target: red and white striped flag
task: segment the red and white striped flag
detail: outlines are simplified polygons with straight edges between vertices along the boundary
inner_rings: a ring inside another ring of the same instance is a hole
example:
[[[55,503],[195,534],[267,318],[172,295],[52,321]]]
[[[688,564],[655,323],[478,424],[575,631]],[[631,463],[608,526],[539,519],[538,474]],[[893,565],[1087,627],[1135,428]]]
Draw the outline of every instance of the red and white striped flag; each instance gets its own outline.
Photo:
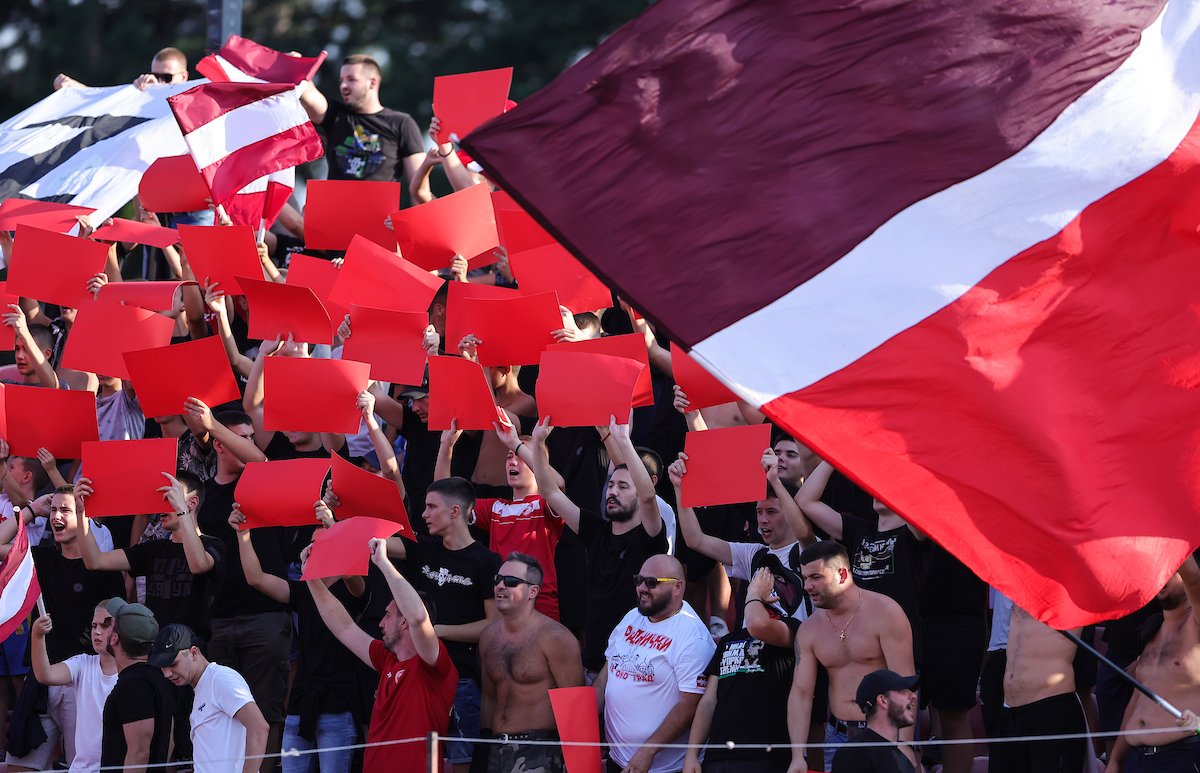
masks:
[[[323,152],[321,142],[292,84],[208,83],[167,99],[196,165],[208,186],[215,204],[222,204],[247,185],[270,173],[294,167],[320,157]]]
[[[295,167],[268,174],[256,180],[240,190],[224,204],[226,212],[234,225],[249,225],[257,229],[261,226],[271,227],[294,190],[295,184]]]
[[[310,80],[326,58],[326,52],[322,51],[318,57],[294,57],[271,49],[233,34],[219,52],[205,57],[197,63],[196,69],[211,81],[216,82],[287,83],[297,84],[305,80]]]
[[[26,619],[35,605],[41,592],[30,549],[27,531],[23,520],[18,512],[15,516],[19,520],[18,530],[11,547],[0,569],[0,641],[7,639]]]

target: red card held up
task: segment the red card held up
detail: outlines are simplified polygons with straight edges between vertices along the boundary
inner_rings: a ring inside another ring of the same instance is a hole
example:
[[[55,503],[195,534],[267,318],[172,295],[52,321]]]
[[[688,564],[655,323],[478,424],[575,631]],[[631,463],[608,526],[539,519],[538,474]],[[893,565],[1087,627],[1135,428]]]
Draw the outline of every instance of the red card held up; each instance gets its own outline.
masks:
[[[673,376],[675,382],[688,397],[690,411],[736,401],[740,399],[731,390],[706,370],[678,346],[672,346],[671,353]]]
[[[606,426],[614,415],[620,425],[628,423],[632,407],[632,399],[638,379],[646,366],[635,360],[601,354],[557,350],[542,352],[537,384],[537,396],[539,412],[542,416],[550,416],[554,426]]]
[[[262,265],[258,255],[253,227],[247,226],[208,226],[180,225],[179,230],[186,258],[197,280],[202,284],[207,280],[219,282],[220,286],[228,295],[244,295],[236,277],[241,276],[257,277],[262,275]]]
[[[98,517],[175,512],[157,489],[171,483],[162,473],[176,474],[178,441],[173,438],[88,442],[81,445],[82,475],[92,480],[95,493],[86,500],[86,514],[90,517]]]
[[[7,290],[7,281],[0,281],[0,314],[8,313],[11,311],[9,304],[19,304],[19,296],[11,294]],[[13,351],[15,344],[15,330],[11,327],[0,325],[0,349],[8,351]]]
[[[761,501],[765,495],[767,479],[761,463],[762,452],[770,446],[770,424],[759,424],[693,432],[688,432],[685,437],[685,447],[687,472],[683,479],[681,489],[681,507],[696,507]]]
[[[176,244],[180,240],[179,233],[176,229],[153,225],[126,219],[114,218],[112,224],[97,229],[90,237],[95,240],[109,242],[120,242],[140,244],[163,248]]]
[[[597,696],[595,688],[585,686],[567,688],[555,688],[548,691],[559,736],[562,742],[564,760],[568,773],[601,773],[601,761]],[[572,744],[596,744],[593,746],[578,746]]]
[[[386,539],[398,531],[402,525],[390,520],[363,516],[358,516],[337,522],[328,529],[319,531],[315,538],[301,580],[321,579],[346,575],[366,576],[369,570],[370,560],[369,540],[374,539]]]
[[[557,293],[560,304],[577,313],[608,308],[613,305],[611,290],[560,245],[555,243],[523,252],[509,255],[510,266],[523,294],[529,295],[552,291]]]
[[[28,386],[6,385],[4,391],[7,427],[7,437],[11,454],[18,456],[36,457],[39,447],[45,447],[59,460],[80,458],[81,443],[99,440],[96,414],[95,395],[90,392]]]
[[[104,302],[119,303],[153,311],[169,311],[174,307],[176,291],[183,285],[195,285],[199,283],[190,280],[184,281],[134,281],[110,282],[104,285],[96,295],[96,299]]]
[[[444,281],[404,259],[357,235],[346,252],[345,259],[329,296],[333,301],[346,307],[355,304],[399,311],[426,312]]]
[[[405,259],[422,268],[433,270],[449,267],[456,254],[481,263],[495,262],[490,251],[499,245],[494,212],[486,185],[476,185],[437,199],[391,214],[396,240]]]
[[[633,408],[654,405],[654,399],[649,360],[644,337],[636,333],[550,345],[546,351],[563,351],[602,354],[635,360],[645,366],[640,375],[634,390]]]
[[[428,324],[428,315],[424,312],[405,312],[355,305],[351,306],[351,336],[345,340],[342,356],[346,359],[370,363],[371,378],[401,384],[420,384],[423,378],[426,361],[426,354],[423,344],[424,331]]]
[[[175,324],[173,319],[138,307],[97,301],[81,303],[64,348],[62,362],[64,367],[129,380],[130,375],[123,357],[125,352],[169,346]]]
[[[290,333],[295,341],[313,344],[333,344],[333,329],[330,318],[324,307],[311,289],[241,276],[236,278],[247,298],[249,309],[248,333],[250,337],[269,341],[281,335],[285,340]]]
[[[185,411],[187,397],[196,397],[213,409],[227,402],[241,400],[241,395],[220,337],[210,336],[203,339],[150,349],[127,352],[123,355],[130,379],[135,387],[144,415],[151,417],[182,415]]]
[[[26,225],[17,225],[11,261],[8,271],[7,291],[12,294],[73,308],[88,297],[86,287],[89,280],[104,268],[108,253],[108,245],[86,239],[64,235]]]
[[[247,464],[236,486],[235,499],[247,520],[238,528],[245,529],[272,526],[309,526],[317,523],[313,505],[321,498],[323,481],[330,468],[330,460],[323,458],[310,458],[275,461],[255,462]]]
[[[191,212],[209,208],[207,200],[211,195],[191,155],[162,157],[153,162],[143,174],[139,184],[138,194],[141,205],[149,211],[159,213]]]
[[[470,321],[461,311],[466,300],[471,299],[491,299],[495,300],[516,298],[521,296],[521,292],[515,289],[482,284],[451,281],[448,285],[447,298],[445,347],[447,351],[457,352],[458,343],[470,332],[464,325]]]
[[[395,234],[384,225],[385,219],[399,208],[401,195],[401,183],[351,180],[311,180],[308,184],[304,214],[305,246],[310,249],[346,250],[356,234],[393,251],[396,246]]]
[[[361,413],[356,406],[357,395],[368,387],[370,364],[353,361],[272,356],[267,359],[264,368],[264,429],[268,431],[319,432],[355,434],[360,428]]]
[[[330,261],[302,254],[294,254],[290,260],[285,284],[292,286],[308,287],[318,298],[328,313],[335,329],[349,312],[348,305],[336,303],[330,298],[331,291],[340,273],[340,269]]]
[[[340,502],[336,512],[340,519],[369,515],[382,517],[397,527],[401,536],[415,540],[404,505],[403,499],[395,482],[369,472],[335,454],[332,458],[332,487]]]
[[[90,215],[96,211],[92,208],[32,199],[9,198],[0,203],[0,231],[14,231],[19,223],[58,233],[66,233],[79,224],[75,217],[82,215]]]
[[[513,68],[497,69],[434,77],[433,110],[441,125],[437,141],[443,144],[451,141],[451,133],[460,140],[484,122],[504,112],[511,84]]]
[[[480,365],[465,359],[453,356],[437,356],[429,358],[429,403],[428,426],[432,431],[449,429],[452,420],[456,421],[456,428],[460,430],[494,430],[493,423],[498,421],[498,415],[491,387]]]
[[[449,307],[448,312],[455,315],[455,329],[464,335],[472,334],[482,342],[478,345],[478,361],[483,366],[528,365],[538,363],[542,350],[555,342],[553,331],[561,328],[563,324],[556,296],[553,292],[500,300],[482,299],[466,299]],[[448,321],[447,328],[448,336],[447,347],[456,349],[461,337],[451,338],[449,334],[451,327]]]
[[[496,207],[495,210],[500,241],[510,255],[531,250],[543,246],[557,243],[553,236],[543,229],[528,213],[521,209],[505,209]]]

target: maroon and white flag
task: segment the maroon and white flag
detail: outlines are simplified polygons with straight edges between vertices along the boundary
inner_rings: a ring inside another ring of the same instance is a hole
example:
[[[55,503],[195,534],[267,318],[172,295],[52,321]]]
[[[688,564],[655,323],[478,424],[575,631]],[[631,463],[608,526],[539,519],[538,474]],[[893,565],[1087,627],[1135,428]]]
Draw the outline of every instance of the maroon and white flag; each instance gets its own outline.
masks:
[[[210,83],[195,87],[167,99],[198,169],[209,187],[214,203],[222,204],[247,185],[263,176],[319,158],[322,154],[321,142],[292,84]]]
[[[243,188],[224,204],[227,213],[234,225],[249,225],[255,228],[262,226],[268,228],[273,225],[279,213],[290,198],[295,186],[295,168],[289,168],[263,176]]]
[[[220,82],[286,83],[296,84],[311,79],[326,58],[326,52],[322,51],[318,57],[293,57],[233,34],[218,53],[206,56],[197,63],[196,69],[213,83]]]
[[[31,553],[26,527],[19,513],[11,517],[18,518],[18,530],[8,554],[0,568],[0,641],[6,639],[26,620],[36,603],[41,592]]]
[[[466,137],[463,145],[509,193],[578,257],[741,397],[754,404],[1040,619],[1060,629],[1115,617],[1143,606],[1200,541],[1200,311],[1200,38],[1197,0],[1028,0],[970,3],[946,0],[660,0],[547,87]]]

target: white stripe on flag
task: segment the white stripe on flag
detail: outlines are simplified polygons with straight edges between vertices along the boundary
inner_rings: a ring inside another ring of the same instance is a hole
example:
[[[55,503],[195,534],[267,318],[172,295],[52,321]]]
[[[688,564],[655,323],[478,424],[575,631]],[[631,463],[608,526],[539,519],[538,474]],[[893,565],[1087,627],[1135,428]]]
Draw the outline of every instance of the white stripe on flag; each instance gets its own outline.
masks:
[[[244,72],[218,54],[214,54],[214,58],[231,82],[262,83],[269,82],[262,79],[251,76]]]
[[[198,167],[202,169],[243,148],[309,122],[309,118],[294,91],[287,91],[248,104],[230,111],[199,127],[184,136]]]
[[[917,203],[894,217],[834,265],[773,303],[700,342],[691,353],[725,383],[757,406],[808,386],[854,362],[894,336],[951,303],[1010,258],[1057,233],[1087,206],[1165,161],[1183,139],[1200,112],[1200,5],[1173,0],[1143,36],[1140,45],[1118,69],[1083,95],[1027,147],[990,170]],[[821,347],[808,347],[808,336],[820,336]]]
[[[15,616],[19,614],[26,600],[34,574],[34,565],[31,553],[27,551],[18,568],[0,594],[0,623],[10,620]]]

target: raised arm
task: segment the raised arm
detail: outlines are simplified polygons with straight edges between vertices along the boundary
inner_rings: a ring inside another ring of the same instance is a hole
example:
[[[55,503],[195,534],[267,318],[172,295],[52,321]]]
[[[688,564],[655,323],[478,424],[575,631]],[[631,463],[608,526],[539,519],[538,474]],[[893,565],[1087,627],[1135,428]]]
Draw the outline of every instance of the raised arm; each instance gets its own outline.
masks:
[[[795,497],[795,501],[805,516],[814,524],[822,529],[834,539],[841,539],[843,532],[841,514],[820,500],[835,469],[827,462],[823,460],[805,480]]]
[[[188,500],[185,486],[169,472],[161,472],[168,482],[157,490],[172,507],[179,522],[179,530],[189,570],[194,575],[204,574],[215,568],[215,559],[204,547],[192,508],[199,505]]]
[[[452,419],[450,429],[442,431],[435,465],[434,480],[440,480],[451,476],[451,464],[454,445],[461,435],[461,431],[457,429],[456,419]]]
[[[388,440],[375,416],[374,408],[376,400],[374,395],[369,390],[365,390],[358,395],[357,406],[361,412],[380,465],[380,471],[383,477],[396,483],[401,497],[406,493],[393,446]]]
[[[227,313],[227,307],[225,291],[219,287],[219,282],[212,282],[204,285],[204,301],[208,308],[213,311],[216,319],[216,332],[221,339],[228,358],[234,370],[240,375],[248,378],[254,363],[239,350],[234,338]]]
[[[437,147],[437,153],[440,158],[444,173],[455,191],[459,191],[470,187],[476,183],[469,170],[464,167],[454,150],[452,143],[437,144],[437,135],[440,130],[440,121],[435,116],[431,122],[429,133]]]
[[[762,566],[755,574],[747,588],[746,601],[744,612],[744,624],[751,636],[773,646],[788,647],[792,645],[793,633],[787,623],[770,615],[768,605],[779,599],[773,594],[774,578],[769,569]]]
[[[114,571],[130,571],[131,567],[127,556],[123,549],[101,552],[90,527],[90,521],[85,515],[84,499],[94,494],[90,478],[82,477],[75,483],[74,499],[76,503],[77,517],[77,539],[85,568],[91,570]]]
[[[30,333],[25,313],[19,304],[8,304],[9,311],[2,316],[3,324],[13,328],[16,337],[22,344],[26,351],[26,355],[32,363],[42,385],[51,388],[59,388],[59,382],[56,372]]]
[[[779,502],[779,509],[803,548],[815,543],[817,539],[810,522],[804,515],[792,494],[787,489],[779,476],[778,459],[773,450],[769,448],[764,450],[760,461],[766,473],[769,484]]]
[[[550,465],[549,454],[545,441],[552,428],[550,424],[551,417],[547,415],[540,419],[533,431],[532,466],[540,494],[554,513],[560,516],[569,528],[578,533],[580,529],[580,509],[567,497],[560,483],[560,478]]]
[[[1186,594],[1193,610],[1200,610],[1200,569],[1193,553],[1188,557],[1180,567],[1178,571],[1184,583]],[[1200,625],[1200,617],[1195,611],[1191,618],[1193,625]]]
[[[686,395],[678,385],[674,385],[674,408],[684,416],[688,431],[703,431],[708,429],[707,425],[700,410],[690,410],[690,402]]]
[[[427,665],[436,665],[441,646],[425,606],[416,591],[398,571],[388,558],[384,540],[374,539],[369,542],[371,559],[380,570],[387,582],[398,610],[407,622],[412,640],[419,656]]]
[[[57,685],[70,685],[73,680],[69,667],[64,663],[51,664],[48,657],[45,640],[46,635],[52,630],[52,622],[50,616],[42,616],[33,622],[32,632],[31,662],[34,673],[39,683],[50,686]]]
[[[329,630],[343,645],[369,666],[374,668],[370,655],[370,649],[373,639],[356,625],[344,606],[332,595],[322,579],[309,579],[308,586],[322,619]],[[303,549],[301,555],[302,563],[306,564],[311,550],[311,545]]]
[[[678,519],[683,538],[689,548],[710,558],[729,566],[734,562],[729,542],[703,533],[693,508],[680,506],[678,513]],[[676,501],[682,502],[681,488],[683,479],[687,472],[686,467],[687,455],[681,452],[678,459],[669,466],[668,474],[676,494]]]
[[[625,464],[634,485],[639,503],[638,517],[647,534],[652,537],[657,536],[663,528],[663,522],[658,508],[656,491],[651,477],[645,467],[632,443],[630,436],[631,424],[618,424],[614,415],[610,419],[608,442],[605,444],[609,449],[614,465]]]
[[[253,441],[237,434],[214,419],[210,408],[199,398],[189,397],[185,404],[185,418],[193,433],[202,444],[210,443],[214,439],[218,441],[243,463],[260,462],[267,460],[264,454]]]
[[[49,478],[52,485],[57,488],[58,487],[68,485],[66,481],[58,470],[57,461],[51,452],[47,449],[43,447],[38,449],[38,460]]]
[[[328,110],[328,101],[311,80],[306,82],[306,87],[301,91],[300,101],[313,124],[320,125],[323,121]]]
[[[290,585],[286,579],[263,571],[257,554],[253,546],[250,530],[238,528],[247,521],[244,514],[239,508],[239,503],[234,503],[228,522],[235,531],[237,537],[241,562],[247,584],[267,596],[283,604],[290,604]]]

